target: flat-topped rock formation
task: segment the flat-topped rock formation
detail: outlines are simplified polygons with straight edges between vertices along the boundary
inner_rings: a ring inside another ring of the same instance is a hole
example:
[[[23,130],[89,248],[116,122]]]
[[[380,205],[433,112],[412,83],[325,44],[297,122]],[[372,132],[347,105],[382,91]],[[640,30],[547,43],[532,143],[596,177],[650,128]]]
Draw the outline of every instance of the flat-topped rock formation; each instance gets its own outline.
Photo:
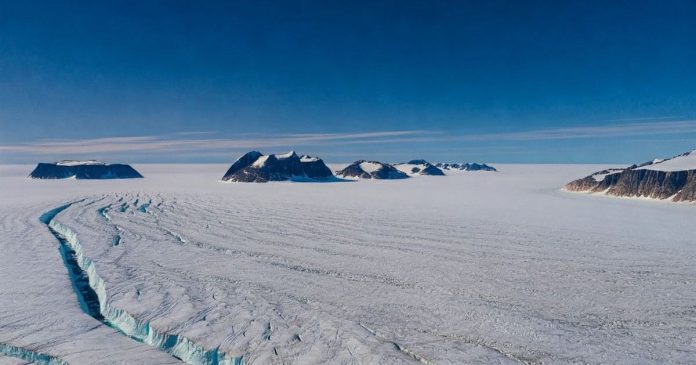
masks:
[[[696,150],[665,160],[658,159],[638,165],[633,165],[626,168],[616,168],[599,171],[580,179],[571,182],[565,185],[564,189],[568,191],[596,193],[602,193],[613,196],[626,197],[641,197],[659,199],[668,199],[675,202],[686,201],[696,201]]]
[[[376,161],[358,160],[336,173],[337,176],[345,178],[358,179],[401,179],[408,178],[408,175],[398,170],[392,165]]]
[[[28,177],[36,179],[66,179],[70,178],[79,179],[117,179],[140,178],[144,177],[140,173],[130,166],[126,164],[107,164],[93,160],[82,161],[70,160],[64,160],[53,163],[39,163]]]
[[[294,151],[284,154],[278,154],[264,155],[257,151],[250,151],[235,161],[222,178],[222,181],[237,182],[255,182],[260,183],[272,181],[284,181],[288,180],[303,181],[325,181],[334,178],[334,174],[330,170],[320,158],[304,155],[299,157]]]

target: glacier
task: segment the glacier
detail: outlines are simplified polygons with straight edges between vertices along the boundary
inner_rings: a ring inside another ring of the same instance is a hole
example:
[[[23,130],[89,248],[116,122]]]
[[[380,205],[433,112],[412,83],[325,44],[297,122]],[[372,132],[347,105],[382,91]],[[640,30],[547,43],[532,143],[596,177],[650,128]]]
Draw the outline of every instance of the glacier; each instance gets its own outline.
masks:
[[[607,168],[599,165],[503,165],[498,174],[470,174],[454,171],[445,177],[395,180],[367,180],[344,184],[300,184],[282,181],[265,184],[225,184],[218,181],[225,165],[141,165],[145,179],[96,181],[25,180],[27,166],[0,166],[0,246],[6,259],[0,269],[0,363],[87,364],[311,364],[315,363],[538,364],[604,363],[689,364],[696,358],[696,289],[694,204],[581,196],[560,191],[569,178]],[[79,291],[61,252],[71,254],[97,299],[92,310]]]

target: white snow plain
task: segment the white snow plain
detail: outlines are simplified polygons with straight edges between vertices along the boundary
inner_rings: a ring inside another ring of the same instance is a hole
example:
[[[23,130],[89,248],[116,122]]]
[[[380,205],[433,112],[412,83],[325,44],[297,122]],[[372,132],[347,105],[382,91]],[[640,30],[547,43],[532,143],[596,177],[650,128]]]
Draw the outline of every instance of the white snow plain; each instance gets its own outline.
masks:
[[[219,180],[228,165],[137,165],[146,178],[127,180],[34,180],[25,178],[33,166],[0,166],[0,253],[0,344],[0,363],[107,364],[243,363],[248,364],[352,364],[429,363],[440,364],[582,364],[692,364],[696,358],[696,207],[692,205],[567,193],[559,189],[567,182],[607,167],[587,165],[501,165],[499,174],[449,172],[447,177],[326,183],[221,184]],[[59,249],[62,245],[39,218],[58,207],[65,207],[49,221],[54,230],[67,238],[63,244],[75,250],[99,299],[99,309],[107,320],[99,321],[84,312]]]

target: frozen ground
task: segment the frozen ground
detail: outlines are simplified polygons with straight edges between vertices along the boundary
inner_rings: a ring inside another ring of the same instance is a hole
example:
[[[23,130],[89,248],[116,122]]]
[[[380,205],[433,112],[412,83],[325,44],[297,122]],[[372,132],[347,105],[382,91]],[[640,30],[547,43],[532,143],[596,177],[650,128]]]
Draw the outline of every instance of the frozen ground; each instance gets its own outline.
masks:
[[[611,363],[636,364],[693,363],[696,358],[696,206],[560,192],[562,184],[607,166],[570,165],[500,166],[500,173],[450,172],[448,177],[419,177],[405,180],[320,183],[219,184],[227,165],[138,165],[146,179],[99,181],[41,181],[24,179],[33,166],[0,166],[0,253],[0,353],[0,364],[43,363],[93,364],[97,363],[138,364],[201,363],[415,363]],[[70,262],[65,248],[78,251],[73,256],[96,291],[95,302],[78,301],[79,285],[67,275]],[[106,317],[102,321],[89,315],[90,307]]]

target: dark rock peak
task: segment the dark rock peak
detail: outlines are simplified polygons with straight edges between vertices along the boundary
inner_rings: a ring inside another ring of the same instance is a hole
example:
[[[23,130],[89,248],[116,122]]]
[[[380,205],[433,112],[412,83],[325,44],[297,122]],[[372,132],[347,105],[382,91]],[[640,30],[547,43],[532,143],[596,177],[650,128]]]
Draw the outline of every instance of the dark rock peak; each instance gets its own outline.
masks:
[[[403,163],[395,165],[396,168],[401,171],[410,175],[420,175],[441,176],[445,176],[444,172],[434,165],[422,159],[415,159],[417,160],[412,160],[407,163]]]
[[[412,160],[408,162],[407,163],[407,164],[416,165],[430,165],[432,164],[423,159],[414,159],[416,160]]]
[[[338,176],[349,178],[370,179],[401,179],[410,177],[407,174],[398,170],[392,165],[376,161],[357,160],[345,168],[337,172]]]
[[[477,163],[470,163],[437,163],[436,166],[444,170],[451,170],[474,171],[492,171],[494,172],[498,170],[491,166],[484,163],[483,164]]]
[[[232,175],[240,170],[245,168],[254,163],[258,158],[262,156],[261,152],[255,151],[250,151],[245,154],[237,159],[231,166],[227,171],[224,176]]]
[[[444,176],[445,174],[442,170],[437,167],[433,165],[427,165],[426,167],[420,170],[419,174],[423,175],[434,176]]]
[[[264,155],[257,151],[253,151],[247,153],[238,159],[228,170],[222,178],[223,181],[246,182],[260,182],[294,180],[326,180],[332,178],[333,174],[320,158],[304,155],[300,157],[293,151],[284,154],[276,155]]]

